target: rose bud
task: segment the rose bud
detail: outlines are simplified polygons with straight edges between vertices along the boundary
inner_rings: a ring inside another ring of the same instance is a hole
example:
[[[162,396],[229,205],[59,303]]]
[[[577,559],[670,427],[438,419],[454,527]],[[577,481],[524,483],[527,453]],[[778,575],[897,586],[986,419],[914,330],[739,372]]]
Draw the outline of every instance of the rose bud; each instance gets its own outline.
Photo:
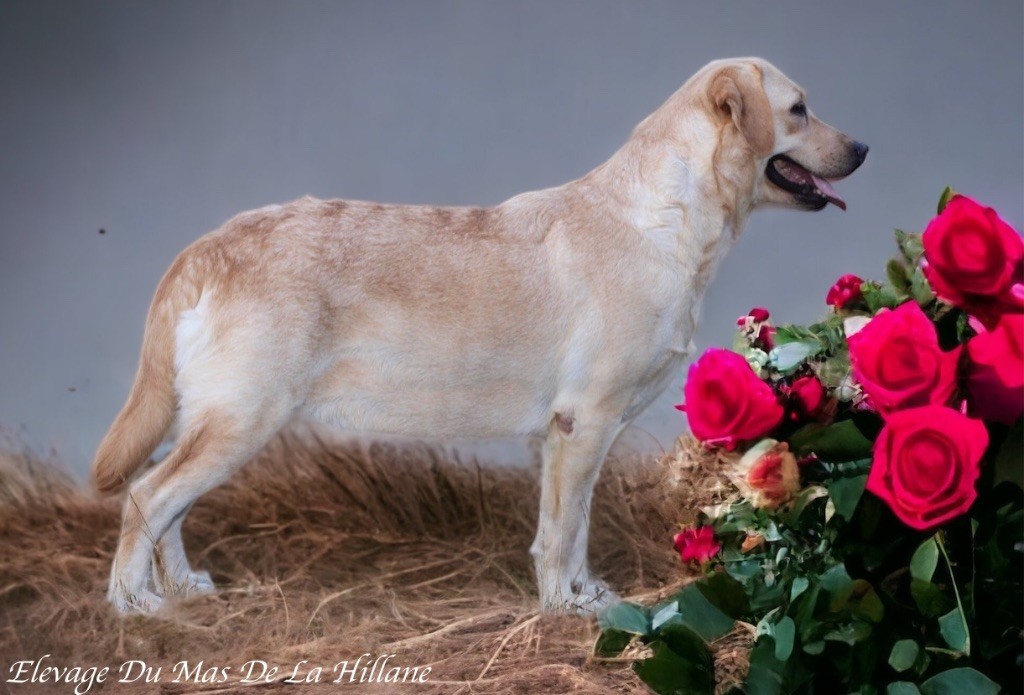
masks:
[[[699,528],[688,528],[674,536],[674,547],[678,551],[683,562],[697,562],[704,565],[720,552],[721,546],[715,538],[713,527],[703,526]]]
[[[1024,312],[1024,243],[1018,233],[991,208],[984,207],[968,197],[956,194],[948,203],[941,214],[932,219],[922,236],[924,252],[924,273],[935,294],[941,299],[962,309],[981,320],[989,328],[994,328],[1002,314],[1008,312]]]
[[[789,451],[787,443],[769,439],[764,439],[745,453],[738,465],[743,478],[739,481],[739,487],[744,488],[753,505],[758,508],[775,509],[791,499],[800,489],[800,479],[799,468],[794,455]]]
[[[756,338],[754,342],[757,346],[763,350],[769,351],[774,348],[774,335],[776,330],[773,326],[767,325],[762,325],[759,330]]]
[[[826,400],[826,391],[820,380],[816,376],[808,375],[796,379],[786,390],[790,412],[790,417],[793,421],[814,420],[822,414]]]
[[[748,312],[748,316],[755,322],[762,323],[769,319],[770,315],[767,309],[762,307],[755,307]]]
[[[838,309],[842,309],[863,298],[861,287],[864,281],[856,275],[852,274],[847,274],[840,277],[836,282],[829,290],[826,297],[826,303]]]
[[[866,402],[884,416],[899,409],[932,404],[945,406],[951,399],[957,387],[957,368],[961,345],[946,353],[941,350],[934,325],[915,301],[909,301],[892,310],[883,309],[862,329],[847,339],[853,376],[864,392]]]
[[[764,535],[760,534],[752,534],[748,532],[742,544],[740,549],[742,553],[748,553],[764,545],[766,539]]]
[[[690,366],[684,391],[685,405],[676,405],[677,409],[685,411],[691,431],[697,439],[711,446],[722,446],[732,451],[741,441],[755,439],[770,431],[782,420],[784,412],[772,388],[758,377],[744,357],[729,350],[710,348]]]
[[[969,418],[950,408],[933,405],[896,412],[890,416],[875,442],[873,460],[865,488],[884,501],[899,519],[912,528],[923,531],[966,513],[977,496],[975,485],[979,475],[981,459],[988,445],[988,434],[983,421]]]

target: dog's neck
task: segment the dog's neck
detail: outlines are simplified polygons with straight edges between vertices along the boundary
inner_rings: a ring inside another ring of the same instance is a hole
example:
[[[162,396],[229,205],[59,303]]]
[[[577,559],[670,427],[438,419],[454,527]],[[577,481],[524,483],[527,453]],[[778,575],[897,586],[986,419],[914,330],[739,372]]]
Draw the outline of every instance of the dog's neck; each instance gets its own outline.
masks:
[[[688,285],[702,292],[722,258],[742,232],[754,205],[755,181],[753,161],[724,162],[725,148],[720,147],[722,126],[704,120],[687,124],[687,132],[680,132],[680,126],[663,117],[664,107],[639,125],[630,140],[607,161],[578,182],[590,189],[588,198],[608,200],[608,213],[649,242],[686,275]]]

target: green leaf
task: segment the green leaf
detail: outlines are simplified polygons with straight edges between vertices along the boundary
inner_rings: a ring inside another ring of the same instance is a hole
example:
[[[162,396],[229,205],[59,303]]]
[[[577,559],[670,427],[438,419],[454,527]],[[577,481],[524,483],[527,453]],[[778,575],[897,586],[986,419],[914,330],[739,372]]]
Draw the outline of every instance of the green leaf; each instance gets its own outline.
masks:
[[[950,186],[946,186],[941,195],[937,207],[937,213],[940,214],[943,212],[949,201],[956,193]]]
[[[835,595],[847,592],[852,590],[853,582],[843,564],[836,564],[831,567],[825,572],[820,577],[822,587],[831,594]]]
[[[886,691],[886,695],[920,695],[920,691],[914,683],[903,681],[898,681],[888,684]]]
[[[713,605],[693,583],[682,589],[675,598],[679,604],[679,611],[683,624],[707,642],[711,642],[721,637],[730,631],[734,625],[734,620]]]
[[[823,653],[825,646],[825,642],[822,640],[817,640],[805,643],[802,650],[806,653],[813,656],[817,656]]]
[[[910,283],[910,279],[906,265],[899,258],[891,258],[886,265],[886,272],[890,283],[898,290],[905,291]]]
[[[796,497],[789,510],[782,513],[786,523],[792,526],[796,526],[803,513],[810,505],[814,500],[826,497],[828,493],[826,488],[818,485],[808,485]]]
[[[622,602],[610,606],[600,614],[598,624],[602,630],[614,629],[633,634],[648,635],[650,630],[650,622],[644,609],[636,604]]]
[[[827,426],[812,424],[800,428],[789,438],[790,446],[800,455],[816,454],[820,459],[830,462],[845,462],[869,458],[874,444],[860,432],[853,420],[843,420]]]
[[[895,288],[888,284],[882,285],[876,282],[869,281],[862,284],[862,292],[865,301],[873,315],[883,308],[894,308],[903,302],[905,295],[901,295]]]
[[[775,658],[781,662],[787,661],[792,653],[795,639],[795,623],[789,616],[785,616],[780,622],[775,625],[774,640],[775,638]]]
[[[923,254],[923,248],[921,234],[910,234],[896,228],[895,232],[896,240],[902,254],[911,268],[918,266],[920,259]]]
[[[932,537],[920,545],[915,551],[911,559],[910,566],[910,573],[913,578],[928,582],[932,579],[938,562],[939,552],[938,546],[934,537]]]
[[[800,341],[778,345],[769,352],[769,365],[785,375],[792,372],[809,358],[821,351],[822,347],[820,342]]]
[[[835,506],[836,514],[848,521],[852,518],[865,489],[867,474],[835,479],[828,483],[829,494]]]
[[[938,619],[941,634],[946,643],[953,649],[958,652],[965,654],[969,653],[970,644],[968,631],[959,606],[948,613],[942,616]]]
[[[795,324],[788,324],[778,327],[773,338],[775,345],[780,345],[797,342],[815,343],[822,346],[820,337],[813,331],[807,327]]]
[[[657,639],[649,643],[654,655],[634,665],[635,673],[659,695],[711,695],[714,691],[714,667],[712,658],[706,646],[700,637],[681,625],[672,625],[663,630]]]
[[[934,293],[922,269],[918,266],[911,277],[910,286],[910,294],[919,305],[924,307],[931,303],[935,298]]]
[[[800,576],[794,579],[792,583],[790,595],[790,601],[791,603],[807,589],[809,585],[809,580],[805,577]]]
[[[998,695],[1000,686],[979,672],[971,668],[964,667],[947,670],[939,673],[921,684],[920,689],[922,695]]]
[[[825,361],[816,364],[816,372],[823,385],[828,389],[835,389],[842,385],[849,375],[851,370],[851,367],[848,350],[844,345],[839,351]]]
[[[735,620],[743,616],[749,612],[749,602],[745,591],[741,583],[725,572],[717,571],[695,584],[699,590],[709,602],[727,616]]]
[[[611,628],[603,631],[596,642],[594,649],[595,654],[606,657],[613,657],[619,655],[628,645],[635,635],[618,629]]]
[[[743,689],[746,695],[777,695],[782,692],[783,677],[782,673],[784,665],[775,658],[775,652],[772,638],[762,638],[757,640],[750,654],[750,667]]]
[[[913,639],[903,639],[895,642],[888,659],[889,664],[896,672],[902,672],[911,668],[917,660],[920,653],[919,645]]]
[[[940,631],[947,643],[956,650],[966,655],[970,655],[970,636],[965,612],[950,559],[944,545],[941,535],[935,535],[935,541],[944,560],[949,573],[956,603],[956,609],[951,613],[939,618]]]
[[[874,623],[880,623],[884,616],[884,605],[872,585],[864,579],[858,579],[853,582],[853,588],[848,599],[846,606],[851,612],[865,618]]]
[[[952,603],[950,599],[944,594],[938,586],[931,582],[919,579],[911,579],[911,593],[916,605],[923,615],[930,617],[935,617],[947,611]]]
[[[860,642],[869,637],[872,631],[871,626],[860,621],[843,624],[826,633],[823,637],[826,641],[833,641],[842,642],[852,646]]]
[[[655,633],[664,625],[670,621],[681,622],[681,617],[679,613],[678,601],[672,601],[653,613],[651,620],[651,625],[650,629],[651,633]]]

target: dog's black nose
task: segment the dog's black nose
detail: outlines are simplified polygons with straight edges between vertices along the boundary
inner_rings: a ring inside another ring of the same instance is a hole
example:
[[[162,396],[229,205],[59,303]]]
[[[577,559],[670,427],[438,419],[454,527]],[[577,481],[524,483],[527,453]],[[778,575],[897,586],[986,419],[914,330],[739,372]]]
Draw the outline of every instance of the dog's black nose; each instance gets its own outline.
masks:
[[[869,147],[865,144],[858,141],[854,141],[852,147],[854,154],[857,158],[858,164],[864,161],[869,150]]]

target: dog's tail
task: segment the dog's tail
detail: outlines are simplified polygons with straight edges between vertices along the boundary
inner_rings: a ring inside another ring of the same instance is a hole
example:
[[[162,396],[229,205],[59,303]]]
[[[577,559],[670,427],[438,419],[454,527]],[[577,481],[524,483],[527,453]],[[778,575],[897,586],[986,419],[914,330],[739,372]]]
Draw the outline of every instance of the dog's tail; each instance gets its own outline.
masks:
[[[177,400],[174,388],[175,329],[178,313],[187,306],[191,293],[182,278],[183,257],[179,257],[161,281],[148,312],[138,369],[128,399],[99,446],[92,465],[92,478],[96,489],[102,492],[113,492],[119,489],[148,458],[165,437],[173,421]]]

